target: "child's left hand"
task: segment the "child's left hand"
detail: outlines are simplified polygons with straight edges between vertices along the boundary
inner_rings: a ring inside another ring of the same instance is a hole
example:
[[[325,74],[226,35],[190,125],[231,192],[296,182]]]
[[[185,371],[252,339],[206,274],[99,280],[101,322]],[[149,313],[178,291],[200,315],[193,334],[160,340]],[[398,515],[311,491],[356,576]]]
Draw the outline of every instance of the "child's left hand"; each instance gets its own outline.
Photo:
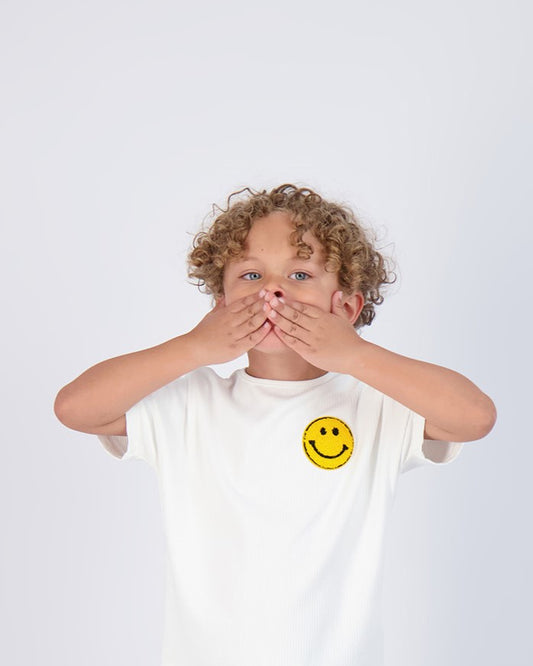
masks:
[[[357,351],[358,347],[364,343],[348,319],[344,316],[340,298],[341,292],[337,291],[332,296],[332,312],[326,312],[318,307],[297,301],[281,302],[270,291],[265,294],[266,304],[264,308],[268,318],[274,326],[274,332],[284,343],[313,365],[327,371],[343,373],[347,373],[349,360]]]

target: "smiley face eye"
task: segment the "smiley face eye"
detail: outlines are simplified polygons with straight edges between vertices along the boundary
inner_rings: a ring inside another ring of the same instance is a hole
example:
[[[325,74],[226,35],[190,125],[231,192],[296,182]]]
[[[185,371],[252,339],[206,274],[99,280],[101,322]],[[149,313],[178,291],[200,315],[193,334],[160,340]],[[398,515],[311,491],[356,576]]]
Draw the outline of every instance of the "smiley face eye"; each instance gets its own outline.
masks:
[[[318,467],[329,470],[335,470],[348,462],[355,448],[354,438],[349,426],[339,418],[327,416],[318,418],[310,422],[303,433],[303,448],[307,458]]]

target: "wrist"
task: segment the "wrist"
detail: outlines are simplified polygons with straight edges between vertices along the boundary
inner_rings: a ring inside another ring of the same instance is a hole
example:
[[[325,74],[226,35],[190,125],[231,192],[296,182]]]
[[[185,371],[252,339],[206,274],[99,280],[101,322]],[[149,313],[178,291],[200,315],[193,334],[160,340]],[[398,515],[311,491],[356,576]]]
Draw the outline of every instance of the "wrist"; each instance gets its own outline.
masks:
[[[345,355],[346,363],[346,368],[344,372],[357,378],[359,378],[361,371],[365,366],[367,352],[373,344],[362,338],[356,332],[356,335],[349,353]]]
[[[205,347],[194,333],[191,331],[172,339],[179,351],[177,355],[185,361],[188,368],[188,372],[197,368],[208,364],[208,361],[205,357]]]

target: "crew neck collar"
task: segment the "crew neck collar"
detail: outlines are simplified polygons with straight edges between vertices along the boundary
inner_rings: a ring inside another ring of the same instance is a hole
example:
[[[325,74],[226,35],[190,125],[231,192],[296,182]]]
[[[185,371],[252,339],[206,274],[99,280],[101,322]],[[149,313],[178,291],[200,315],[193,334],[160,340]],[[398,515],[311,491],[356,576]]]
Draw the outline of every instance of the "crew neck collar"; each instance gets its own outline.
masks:
[[[326,372],[325,374],[315,378],[303,380],[282,380],[263,378],[253,376],[247,373],[245,368],[241,368],[234,371],[238,378],[243,380],[252,384],[267,386],[273,386],[283,388],[311,388],[315,386],[323,384],[330,381],[335,377],[335,373],[331,372]]]

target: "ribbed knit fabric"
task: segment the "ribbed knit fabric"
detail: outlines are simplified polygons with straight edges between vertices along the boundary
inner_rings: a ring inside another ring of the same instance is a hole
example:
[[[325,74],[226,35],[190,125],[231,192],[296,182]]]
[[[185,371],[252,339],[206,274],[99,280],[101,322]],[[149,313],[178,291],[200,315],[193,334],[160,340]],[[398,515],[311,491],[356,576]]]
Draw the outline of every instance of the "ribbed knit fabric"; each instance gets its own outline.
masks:
[[[111,454],[124,460],[139,459],[149,464],[157,474],[166,535],[166,604],[162,666],[383,666],[383,643],[381,610],[382,548],[386,526],[399,474],[420,465],[451,463],[463,444],[423,440],[425,418],[349,375],[331,373],[306,381],[281,381],[252,377],[242,368],[223,379],[211,368],[205,367],[190,372],[142,399],[126,413],[128,436],[97,436]]]

